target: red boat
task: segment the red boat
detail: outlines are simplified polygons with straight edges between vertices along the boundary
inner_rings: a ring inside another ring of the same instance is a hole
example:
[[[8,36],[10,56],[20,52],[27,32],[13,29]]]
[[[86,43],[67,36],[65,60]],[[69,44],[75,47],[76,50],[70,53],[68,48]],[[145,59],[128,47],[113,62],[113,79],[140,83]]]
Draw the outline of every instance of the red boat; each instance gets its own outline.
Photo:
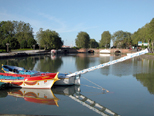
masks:
[[[30,88],[42,88],[40,89],[47,88],[51,88],[55,82],[59,80],[58,77],[58,73],[50,73],[40,74],[36,75],[38,74],[33,75],[17,74],[1,73],[0,74],[0,82],[7,83],[9,86],[14,87]]]

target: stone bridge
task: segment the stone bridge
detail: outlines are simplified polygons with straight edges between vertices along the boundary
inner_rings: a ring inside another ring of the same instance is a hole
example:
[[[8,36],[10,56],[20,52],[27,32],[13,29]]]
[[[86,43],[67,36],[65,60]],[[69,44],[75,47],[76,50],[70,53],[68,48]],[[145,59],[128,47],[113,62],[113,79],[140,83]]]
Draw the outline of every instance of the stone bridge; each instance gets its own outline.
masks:
[[[128,53],[132,53],[133,51],[129,49],[106,49],[107,50],[109,50],[111,54],[120,53],[121,54],[122,53],[123,54]],[[92,50],[97,53],[98,53],[102,50],[105,50],[105,49],[87,49],[88,51]]]
[[[89,51],[91,51],[92,53],[92,51],[96,53],[98,53],[102,50],[105,50],[105,49],[96,49],[92,48],[86,49],[81,49],[75,50],[77,49],[68,48],[70,49],[66,49],[64,50],[70,53],[77,53],[75,52],[80,53],[85,53]],[[109,50],[111,54],[120,53],[118,54],[123,54],[137,52],[129,49],[106,49],[107,50]]]

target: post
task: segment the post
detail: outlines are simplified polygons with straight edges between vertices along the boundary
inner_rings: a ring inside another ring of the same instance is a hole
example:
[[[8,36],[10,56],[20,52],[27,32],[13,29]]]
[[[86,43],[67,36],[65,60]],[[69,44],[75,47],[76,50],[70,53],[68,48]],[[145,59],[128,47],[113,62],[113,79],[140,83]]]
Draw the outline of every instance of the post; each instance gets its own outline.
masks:
[[[7,48],[7,52],[9,52],[9,43],[6,43]]]
[[[33,50],[35,50],[35,45],[33,45]]]

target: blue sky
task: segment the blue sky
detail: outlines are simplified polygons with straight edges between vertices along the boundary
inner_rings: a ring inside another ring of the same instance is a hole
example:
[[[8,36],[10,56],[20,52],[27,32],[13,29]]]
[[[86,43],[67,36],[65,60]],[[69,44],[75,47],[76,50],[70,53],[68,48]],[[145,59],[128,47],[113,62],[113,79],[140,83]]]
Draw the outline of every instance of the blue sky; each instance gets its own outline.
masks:
[[[0,0],[0,21],[5,21],[10,20],[23,21],[30,24],[33,29],[35,36],[40,27],[44,30],[49,29],[58,32],[60,36],[64,42],[64,45],[75,46],[75,40],[79,32],[83,31],[88,33],[91,39],[95,39],[98,43],[101,39],[101,35],[104,31],[108,31],[112,34],[117,31],[121,30],[133,33],[143,26],[151,21],[154,16],[154,0]]]

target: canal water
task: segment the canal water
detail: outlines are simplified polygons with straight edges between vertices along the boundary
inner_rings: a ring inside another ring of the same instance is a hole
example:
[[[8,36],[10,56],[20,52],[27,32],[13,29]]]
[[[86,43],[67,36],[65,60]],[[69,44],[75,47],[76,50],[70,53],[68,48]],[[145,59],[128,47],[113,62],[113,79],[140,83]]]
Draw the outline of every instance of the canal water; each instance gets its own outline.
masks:
[[[46,90],[42,89],[14,89],[0,90],[0,114],[9,114],[42,115],[49,115],[76,116],[89,116],[110,115],[133,116],[153,116],[154,114],[154,60],[150,60],[144,59],[138,57],[132,59],[93,71],[82,75],[81,78],[81,86],[54,86],[50,89]],[[70,73],[110,61],[120,58],[122,56],[110,56],[95,54],[69,54],[71,55],[59,56],[55,56],[47,55],[27,57],[19,57],[7,59],[0,59],[0,64],[17,66],[22,67],[26,69],[47,72],[53,72]]]

